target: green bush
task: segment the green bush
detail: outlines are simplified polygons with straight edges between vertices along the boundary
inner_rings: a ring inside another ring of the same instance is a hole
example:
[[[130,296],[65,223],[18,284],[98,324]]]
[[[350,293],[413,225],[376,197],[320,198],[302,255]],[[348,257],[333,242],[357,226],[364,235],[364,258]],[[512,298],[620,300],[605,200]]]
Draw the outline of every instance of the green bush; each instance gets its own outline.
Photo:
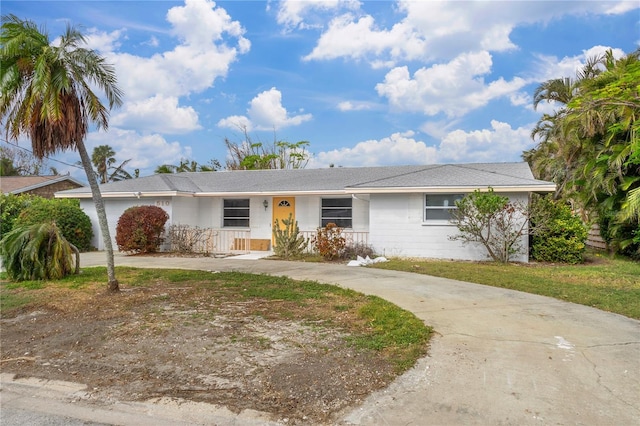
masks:
[[[539,261],[568,263],[574,264],[583,262],[583,255],[586,248],[585,244],[588,233],[587,228],[579,217],[573,214],[567,205],[559,202],[555,202],[547,196],[534,199],[531,219],[533,228],[533,235],[532,254],[533,258]]]
[[[33,197],[29,205],[20,212],[14,223],[14,227],[31,225],[54,221],[67,241],[77,247],[79,251],[87,251],[91,249],[91,240],[93,236],[92,224],[90,218],[81,210],[78,199],[47,199],[40,197]]]
[[[25,194],[24,195],[6,194],[0,193],[0,235],[4,236],[13,229],[15,221],[23,210],[31,204],[32,200],[37,197]]]
[[[600,211],[598,214],[598,222],[600,229],[600,233],[603,239],[607,244],[611,251],[631,258],[635,260],[640,260],[640,220],[629,220],[622,222],[616,220],[616,212],[610,211]]]
[[[137,206],[129,208],[121,215],[118,221],[116,229],[116,242],[120,251],[139,253],[150,253],[158,251],[163,241],[164,226],[169,217],[167,213],[159,207],[150,205],[148,206]]]
[[[73,251],[70,245],[53,221],[23,226],[17,226],[10,232],[4,236],[0,242],[0,255],[9,278],[16,281],[58,279],[62,278],[73,273]]]

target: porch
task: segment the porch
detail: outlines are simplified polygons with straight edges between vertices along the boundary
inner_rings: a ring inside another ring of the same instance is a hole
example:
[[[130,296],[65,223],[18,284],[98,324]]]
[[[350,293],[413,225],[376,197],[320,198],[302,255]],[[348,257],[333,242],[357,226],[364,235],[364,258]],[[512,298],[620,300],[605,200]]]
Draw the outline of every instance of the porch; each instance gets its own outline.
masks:
[[[272,251],[272,244],[271,240],[261,238],[257,239],[251,237],[251,230],[228,229],[222,228],[203,228],[182,226],[177,230],[170,230],[164,249],[168,251],[179,252],[205,253],[213,255],[233,254],[240,255],[263,251]],[[344,230],[340,233],[345,239],[347,247],[359,245],[368,246],[369,232]],[[300,232],[307,242],[307,253],[314,253],[314,248],[312,242],[317,230],[309,230]]]

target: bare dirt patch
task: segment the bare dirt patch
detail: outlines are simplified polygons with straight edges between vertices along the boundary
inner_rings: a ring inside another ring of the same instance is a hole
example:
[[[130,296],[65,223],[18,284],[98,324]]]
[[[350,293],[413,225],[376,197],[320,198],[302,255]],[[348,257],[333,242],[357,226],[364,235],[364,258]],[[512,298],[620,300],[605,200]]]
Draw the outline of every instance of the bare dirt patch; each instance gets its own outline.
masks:
[[[366,327],[350,307],[359,302],[336,295],[331,300],[321,299],[317,303],[265,300],[257,297],[233,298],[221,290],[191,282],[178,283],[158,280],[148,285],[128,288],[116,295],[106,295],[96,288],[73,289],[56,287],[40,289],[41,301],[1,320],[1,370],[20,375],[86,383],[90,398],[98,401],[147,400],[160,397],[179,398],[223,405],[236,412],[249,409],[271,413],[273,420],[287,419],[289,424],[330,423],[336,413],[361,401],[373,391],[387,386],[397,373],[388,353],[353,347],[346,339]]]

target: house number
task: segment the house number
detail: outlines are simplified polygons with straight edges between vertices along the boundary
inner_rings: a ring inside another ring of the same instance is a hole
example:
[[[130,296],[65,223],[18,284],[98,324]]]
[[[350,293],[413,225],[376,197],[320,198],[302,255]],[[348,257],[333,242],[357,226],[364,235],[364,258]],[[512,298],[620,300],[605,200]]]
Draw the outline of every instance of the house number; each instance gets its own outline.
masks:
[[[168,201],[156,201],[155,205],[158,206],[168,206],[170,205],[170,201],[166,200]]]

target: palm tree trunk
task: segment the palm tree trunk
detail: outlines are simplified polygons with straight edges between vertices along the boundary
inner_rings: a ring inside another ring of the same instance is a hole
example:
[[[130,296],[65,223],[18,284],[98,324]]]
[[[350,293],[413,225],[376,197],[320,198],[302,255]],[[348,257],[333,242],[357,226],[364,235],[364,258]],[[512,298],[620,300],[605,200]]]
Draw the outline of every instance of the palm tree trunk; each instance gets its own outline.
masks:
[[[119,284],[115,275],[115,269],[113,247],[108,226],[106,213],[103,201],[92,164],[83,141],[78,141],[77,148],[91,188],[92,196],[96,209],[99,225],[103,238],[107,259],[108,292],[119,292]]]

